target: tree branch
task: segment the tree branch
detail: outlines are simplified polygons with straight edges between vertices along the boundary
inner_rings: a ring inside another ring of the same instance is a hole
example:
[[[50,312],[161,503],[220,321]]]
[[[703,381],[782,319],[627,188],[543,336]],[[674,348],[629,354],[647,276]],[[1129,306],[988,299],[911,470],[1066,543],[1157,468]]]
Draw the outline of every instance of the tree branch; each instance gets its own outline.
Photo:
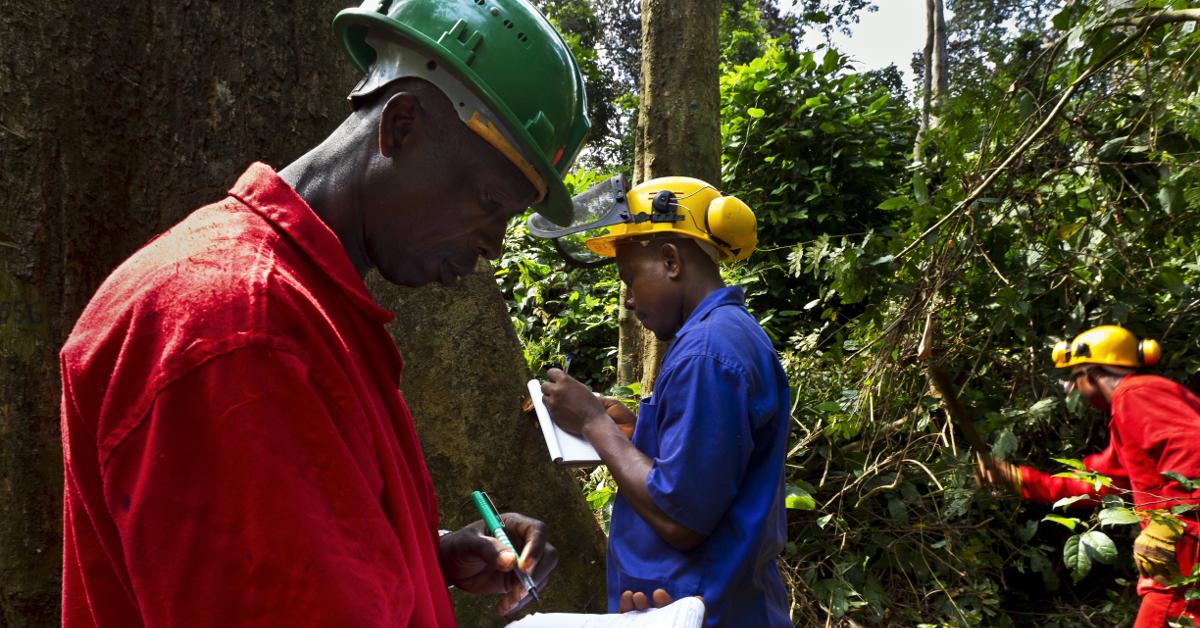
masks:
[[[1194,22],[1200,21],[1200,9],[1186,9],[1182,10],[1166,11],[1149,16],[1118,19],[1107,22],[1108,25],[1120,25],[1152,27],[1171,23]]]

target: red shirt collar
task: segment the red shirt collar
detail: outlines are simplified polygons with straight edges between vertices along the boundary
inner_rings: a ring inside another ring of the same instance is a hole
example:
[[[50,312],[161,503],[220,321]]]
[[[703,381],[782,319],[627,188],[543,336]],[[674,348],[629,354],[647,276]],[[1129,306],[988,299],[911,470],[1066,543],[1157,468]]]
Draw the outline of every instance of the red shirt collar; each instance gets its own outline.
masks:
[[[386,324],[394,318],[394,314],[376,303],[336,235],[294,190],[290,185],[280,178],[273,168],[261,162],[255,162],[242,174],[229,193],[275,225],[289,237],[303,253],[335,283],[352,303],[366,315],[382,324]]]

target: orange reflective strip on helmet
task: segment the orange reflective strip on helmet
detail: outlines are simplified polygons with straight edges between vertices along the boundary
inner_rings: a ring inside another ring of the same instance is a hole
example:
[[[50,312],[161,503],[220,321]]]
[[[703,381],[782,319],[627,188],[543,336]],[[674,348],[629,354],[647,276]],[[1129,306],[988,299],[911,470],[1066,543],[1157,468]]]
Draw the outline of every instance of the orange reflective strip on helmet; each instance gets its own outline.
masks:
[[[521,154],[488,119],[476,111],[466,122],[467,126],[500,152],[521,171],[534,186],[538,194],[535,204],[541,202],[547,193],[547,186],[545,181],[539,174],[536,168],[524,158]]]

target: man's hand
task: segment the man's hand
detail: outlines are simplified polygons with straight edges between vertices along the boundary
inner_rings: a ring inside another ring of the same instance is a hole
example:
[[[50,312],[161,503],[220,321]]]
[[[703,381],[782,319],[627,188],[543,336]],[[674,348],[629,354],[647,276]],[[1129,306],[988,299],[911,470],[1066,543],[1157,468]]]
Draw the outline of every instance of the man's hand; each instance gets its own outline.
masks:
[[[637,418],[635,414],[631,411],[619,400],[612,397],[602,396],[597,398],[604,407],[607,414],[617,425],[621,432],[631,439],[635,426]]]
[[[976,480],[982,486],[988,486],[997,487],[1019,496],[1022,492],[1022,481],[1019,467],[1003,460],[997,459],[985,454],[977,454]]]
[[[660,608],[668,605],[673,602],[673,598],[664,590],[660,588],[653,591],[649,600],[643,592],[633,592],[628,590],[624,591],[619,599],[618,610],[619,613],[624,613],[632,611],[643,611],[651,608],[651,600],[653,603],[653,608]]]
[[[547,382],[542,384],[543,400],[554,422],[569,433],[581,435],[588,424],[597,421],[612,421],[604,404],[592,392],[588,387],[567,375],[560,369],[552,368],[547,371]]]
[[[1138,572],[1142,577],[1151,579],[1163,586],[1170,586],[1170,582],[1181,575],[1176,558],[1176,544],[1182,534],[1183,523],[1173,524],[1157,520],[1151,520],[1135,540],[1133,548],[1133,555]]]
[[[506,593],[497,607],[499,614],[507,614],[524,606],[530,599],[513,569],[519,559],[520,567],[529,573],[540,590],[558,560],[557,550],[546,541],[545,523],[517,513],[504,513],[499,516],[509,537],[521,552],[520,559],[500,541],[487,535],[482,519],[440,538],[439,562],[447,583],[470,593],[481,594]]]

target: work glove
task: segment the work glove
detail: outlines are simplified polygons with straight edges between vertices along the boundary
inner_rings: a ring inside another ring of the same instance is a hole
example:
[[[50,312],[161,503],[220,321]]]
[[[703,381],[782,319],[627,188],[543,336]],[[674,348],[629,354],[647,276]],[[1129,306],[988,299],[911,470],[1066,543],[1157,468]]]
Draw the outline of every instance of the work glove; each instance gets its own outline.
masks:
[[[1134,542],[1134,559],[1139,573],[1142,577],[1151,579],[1160,585],[1168,586],[1171,580],[1181,575],[1177,564],[1175,548],[1184,528],[1180,523],[1151,520],[1143,529]]]
[[[986,454],[977,454],[976,480],[980,486],[988,486],[998,488],[1021,497],[1023,484],[1019,467],[1003,460],[994,458]]]

